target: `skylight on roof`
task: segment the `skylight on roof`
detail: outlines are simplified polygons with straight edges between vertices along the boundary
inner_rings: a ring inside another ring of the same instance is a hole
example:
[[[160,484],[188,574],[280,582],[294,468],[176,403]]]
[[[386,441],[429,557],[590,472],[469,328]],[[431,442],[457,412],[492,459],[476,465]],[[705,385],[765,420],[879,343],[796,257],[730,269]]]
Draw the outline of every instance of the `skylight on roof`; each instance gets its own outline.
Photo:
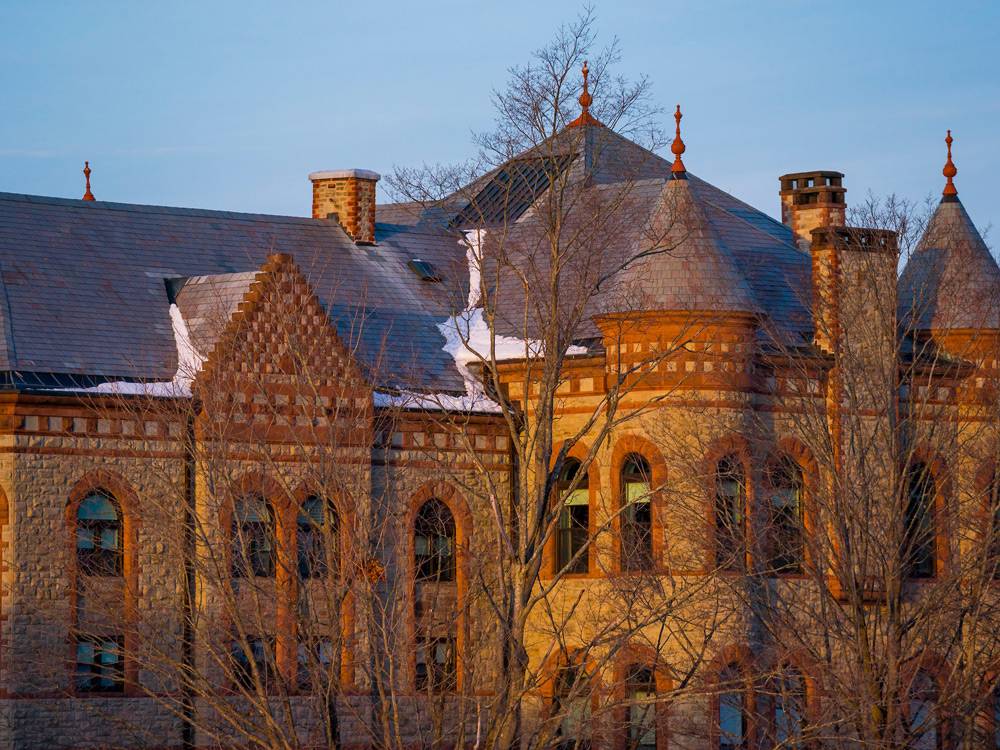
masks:
[[[436,271],[430,262],[419,259],[412,259],[408,262],[408,266],[421,280],[431,282],[439,282],[443,279]]]

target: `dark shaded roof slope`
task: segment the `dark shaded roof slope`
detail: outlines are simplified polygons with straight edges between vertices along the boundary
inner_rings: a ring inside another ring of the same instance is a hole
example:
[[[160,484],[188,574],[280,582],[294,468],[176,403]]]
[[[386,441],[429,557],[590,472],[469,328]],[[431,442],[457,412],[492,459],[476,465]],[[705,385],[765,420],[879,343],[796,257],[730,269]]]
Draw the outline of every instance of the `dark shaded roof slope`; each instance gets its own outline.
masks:
[[[394,225],[377,227],[378,247],[356,247],[336,223],[323,220],[0,194],[0,288],[7,305],[0,304],[0,369],[12,383],[29,383],[55,377],[110,379],[170,379],[177,367],[165,279],[255,272],[272,252],[291,254],[334,320],[341,338],[355,348],[380,382],[409,381],[416,376],[431,389],[462,390],[463,386],[436,325],[450,313],[449,295],[416,277],[405,265],[416,256],[431,262],[451,281],[451,289],[466,283],[464,250],[454,237],[440,230]]]
[[[907,263],[899,282],[899,304],[901,318],[913,327],[921,330],[937,329],[1000,328],[1000,268],[961,203],[956,196],[945,196],[937,207],[916,250]]]

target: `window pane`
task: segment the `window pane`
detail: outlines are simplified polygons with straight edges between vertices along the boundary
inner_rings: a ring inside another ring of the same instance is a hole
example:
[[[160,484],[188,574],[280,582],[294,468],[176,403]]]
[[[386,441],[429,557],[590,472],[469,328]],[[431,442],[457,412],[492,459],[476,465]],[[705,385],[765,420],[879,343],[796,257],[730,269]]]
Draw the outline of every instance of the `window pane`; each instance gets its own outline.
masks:
[[[795,573],[801,571],[803,559],[802,522],[802,481],[801,470],[790,458],[783,457],[768,466],[768,476],[770,487],[770,563],[772,571],[779,573]]]
[[[105,493],[92,493],[81,501],[78,511],[78,520],[119,521],[118,511],[111,499]]]
[[[452,635],[443,637],[418,638],[416,643],[415,684],[416,690],[437,692],[454,690],[457,684],[456,641]]]
[[[415,520],[414,533],[414,555],[417,580],[453,581],[455,577],[455,523],[451,512],[445,504],[438,499],[427,500],[420,509]]]
[[[241,641],[233,641],[231,645],[232,668],[234,680],[241,686],[248,690],[256,690],[256,685],[254,675],[254,666],[261,683],[262,688],[265,693],[269,692],[269,686],[272,675],[272,662],[271,651],[272,645],[269,640],[262,638],[249,638],[247,642],[249,653],[244,649]]]
[[[806,696],[804,687],[801,677],[793,670],[789,669],[785,674],[776,681],[775,710],[775,725],[776,741],[786,748],[797,748],[801,746],[805,713],[805,702]]]
[[[736,667],[729,667],[720,674],[720,684],[724,690],[719,697],[719,712],[718,719],[719,741],[719,750],[733,750],[745,748],[746,733],[745,694],[743,689],[738,686],[742,679],[742,675]]]
[[[122,573],[121,519],[118,509],[113,500],[106,493],[93,493],[82,500],[77,511],[77,523],[76,540],[78,569],[83,575],[104,576],[118,576]]]
[[[731,456],[721,460],[718,465],[716,480],[716,530],[717,564],[730,569],[741,569],[744,561],[743,538],[744,508],[745,502],[744,479],[741,465],[735,457]]]
[[[328,501],[311,495],[303,504],[298,515],[297,529],[298,568],[300,578],[304,579],[325,577],[332,565],[337,565],[337,517]]]
[[[562,740],[560,747],[587,747],[590,721],[590,698],[585,679],[579,673],[577,669],[569,667],[562,670],[559,675],[554,709],[558,712],[560,719],[558,734]]]
[[[629,711],[628,744],[629,750],[656,750],[656,692],[655,679],[651,670],[643,668],[633,668],[630,672],[627,684],[629,695]]]
[[[88,638],[79,640],[77,644],[75,680],[76,688],[83,691],[121,692],[124,688],[124,669],[122,656],[121,637],[96,639]]]
[[[275,560],[273,519],[270,508],[261,497],[247,497],[237,502],[234,509],[233,532],[233,568],[232,573],[234,577],[269,577],[274,575]]]
[[[912,750],[936,750],[939,743],[936,709],[937,689],[933,679],[927,672],[921,671],[915,676],[911,691],[911,697],[909,709],[910,728],[913,739]]]
[[[918,464],[910,470],[908,481],[908,492],[904,539],[904,562],[910,576],[920,578],[933,577],[935,573],[934,547],[935,543],[934,512],[933,504],[936,490],[933,478],[928,468],[922,464]]]
[[[623,568],[627,570],[647,570],[653,567],[652,552],[652,516],[650,474],[648,465],[643,457],[632,454],[626,459],[622,471],[622,497],[625,504],[621,517],[621,530],[622,560]]]

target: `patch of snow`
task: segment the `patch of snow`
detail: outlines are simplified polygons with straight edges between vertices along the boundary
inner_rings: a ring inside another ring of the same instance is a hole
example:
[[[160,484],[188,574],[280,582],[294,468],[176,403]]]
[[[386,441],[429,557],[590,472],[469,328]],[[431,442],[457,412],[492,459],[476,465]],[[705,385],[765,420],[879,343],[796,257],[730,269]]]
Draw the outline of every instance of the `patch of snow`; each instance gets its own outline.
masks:
[[[478,306],[480,302],[482,259],[482,248],[486,235],[486,230],[479,229],[463,231],[466,238],[466,251],[469,274],[469,291],[466,310],[470,310]]]
[[[419,393],[405,391],[397,394],[393,394],[376,392],[373,397],[375,406],[393,408],[432,411],[448,411],[490,413],[500,413],[500,405],[483,395],[466,395]]]

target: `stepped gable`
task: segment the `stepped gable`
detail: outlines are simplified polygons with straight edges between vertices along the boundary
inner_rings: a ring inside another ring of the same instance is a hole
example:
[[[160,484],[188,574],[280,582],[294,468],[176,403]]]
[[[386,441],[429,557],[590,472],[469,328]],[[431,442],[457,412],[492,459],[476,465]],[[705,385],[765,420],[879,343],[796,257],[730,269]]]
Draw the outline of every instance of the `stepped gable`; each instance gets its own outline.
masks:
[[[355,246],[336,222],[314,219],[0,194],[0,291],[7,299],[0,307],[0,372],[8,387],[72,387],[110,380],[170,380],[177,368],[177,353],[169,315],[167,280],[224,274],[254,273],[274,251],[291,255],[311,284],[346,346],[356,351],[372,377],[380,383],[412,382],[415,377],[435,391],[465,390],[437,325],[451,313],[449,290],[468,282],[464,249],[449,232],[429,226],[378,225],[376,248]],[[422,281],[406,265],[415,256],[430,262],[448,278],[439,286]]]

